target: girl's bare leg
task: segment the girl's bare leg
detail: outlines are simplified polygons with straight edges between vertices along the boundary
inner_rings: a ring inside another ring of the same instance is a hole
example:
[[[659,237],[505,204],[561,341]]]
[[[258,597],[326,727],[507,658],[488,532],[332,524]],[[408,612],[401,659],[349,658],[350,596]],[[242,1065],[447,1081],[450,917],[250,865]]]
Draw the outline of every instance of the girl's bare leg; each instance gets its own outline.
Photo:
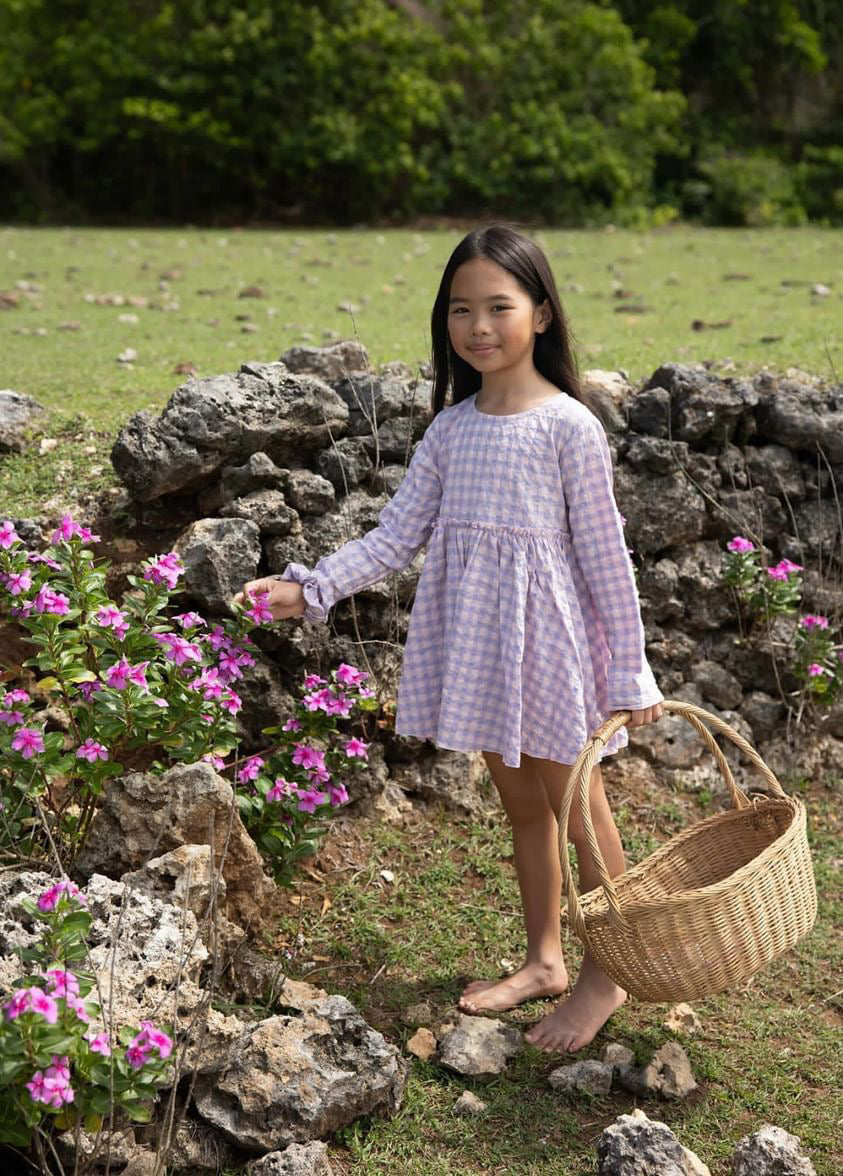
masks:
[[[573,1052],[582,1048],[590,1042],[605,1022],[625,1000],[627,994],[606,975],[587,951],[571,996],[563,1001],[526,1034],[527,1042],[547,1052],[566,1051]],[[605,795],[600,768],[594,767],[590,784],[591,813],[597,839],[610,876],[615,876],[623,872],[625,863],[621,841]],[[588,891],[600,883],[591,859],[579,817],[572,808],[572,819],[569,824],[569,834],[577,850],[581,891]],[[534,761],[542,777],[555,812],[559,813],[562,795],[569,771],[566,765],[543,760]]]
[[[538,761],[523,755],[520,768],[507,767],[498,753],[484,752],[486,761],[512,827],[515,865],[521,896],[527,936],[527,957],[523,966],[511,975],[499,980],[475,981],[464,990],[458,1005],[466,1012],[505,1011],[533,998],[562,994],[569,984],[561,948],[560,931],[561,880],[557,841],[557,817],[542,778],[535,769]]]

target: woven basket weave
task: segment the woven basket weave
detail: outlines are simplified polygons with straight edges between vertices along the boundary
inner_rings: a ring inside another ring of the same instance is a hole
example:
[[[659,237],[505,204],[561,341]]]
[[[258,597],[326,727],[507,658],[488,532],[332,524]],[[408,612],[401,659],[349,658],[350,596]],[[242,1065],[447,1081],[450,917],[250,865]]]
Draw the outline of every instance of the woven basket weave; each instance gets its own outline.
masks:
[[[683,702],[665,701],[664,708],[690,722],[714,756],[730,792],[733,808],[698,822],[664,844],[643,861],[614,879],[609,876],[595,836],[589,805],[589,780],[600,749],[629,719],[628,711],[615,714],[595,733],[573,766],[562,804],[559,827],[560,854],[568,922],[605,972],[635,998],[654,1002],[699,999],[738,985],[805,936],[813,925],[818,904],[807,839],[805,806],[797,799],[788,797],[756,751],[727,723],[703,709]],[[569,818],[575,794],[579,800],[585,835],[601,885],[580,897],[577,893],[570,865],[567,836]],[[729,765],[708,726],[730,739],[763,775],[768,795],[749,798],[735,783]]]

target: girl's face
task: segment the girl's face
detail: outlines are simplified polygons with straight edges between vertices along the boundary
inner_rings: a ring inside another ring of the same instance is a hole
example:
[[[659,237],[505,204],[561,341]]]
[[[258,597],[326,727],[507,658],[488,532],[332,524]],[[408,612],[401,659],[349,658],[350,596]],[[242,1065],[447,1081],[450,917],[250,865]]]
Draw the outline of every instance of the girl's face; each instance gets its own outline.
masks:
[[[489,259],[476,258],[461,265],[455,272],[451,286],[448,316],[449,337],[455,353],[484,375],[509,370],[532,361],[534,335],[546,330],[551,321],[551,312],[547,300],[538,306],[510,273]]]

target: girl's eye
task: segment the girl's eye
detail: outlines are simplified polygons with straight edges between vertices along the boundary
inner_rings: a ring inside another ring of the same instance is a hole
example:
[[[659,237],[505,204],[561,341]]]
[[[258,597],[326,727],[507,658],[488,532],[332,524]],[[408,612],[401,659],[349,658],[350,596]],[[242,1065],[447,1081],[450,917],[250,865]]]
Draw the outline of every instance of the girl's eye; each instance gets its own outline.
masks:
[[[498,304],[498,305],[492,307],[493,310],[499,310],[506,311],[512,308],[506,305],[502,305]]]

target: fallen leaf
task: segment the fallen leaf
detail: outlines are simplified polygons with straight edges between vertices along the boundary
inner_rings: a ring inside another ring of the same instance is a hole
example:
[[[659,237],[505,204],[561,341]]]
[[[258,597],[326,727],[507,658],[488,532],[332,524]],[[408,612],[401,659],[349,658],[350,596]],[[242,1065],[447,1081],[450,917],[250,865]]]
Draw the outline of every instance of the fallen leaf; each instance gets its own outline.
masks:
[[[380,876],[386,883],[390,884],[394,883],[395,879],[394,872],[388,869],[382,869],[380,872]]]
[[[323,898],[321,909],[321,914],[323,917],[332,906],[332,901],[326,894]]]

